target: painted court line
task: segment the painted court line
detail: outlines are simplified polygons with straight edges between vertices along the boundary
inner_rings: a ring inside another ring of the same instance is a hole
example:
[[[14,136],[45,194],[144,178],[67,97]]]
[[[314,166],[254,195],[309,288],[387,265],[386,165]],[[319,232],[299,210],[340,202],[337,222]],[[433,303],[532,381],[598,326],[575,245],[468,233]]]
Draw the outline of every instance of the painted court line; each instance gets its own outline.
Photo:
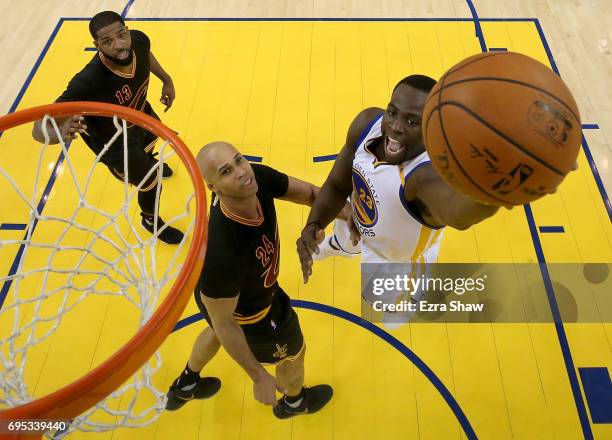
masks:
[[[3,223],[1,224],[0,225],[0,230],[24,230],[27,228],[27,224],[13,223]]]
[[[392,346],[412,362],[437,390],[445,401],[457,419],[468,439],[477,439],[476,434],[469,420],[452,394],[444,384],[431,369],[427,366],[423,360],[399,340],[379,327],[360,317],[344,310],[332,306],[310,301],[291,299],[292,306],[321,312],[329,314],[335,317],[343,319],[359,326],[369,331]],[[198,313],[181,320],[176,325],[172,332],[174,332],[203,319],[202,314]]]
[[[584,405],[564,328],[561,321],[549,276],[541,244],[538,237],[530,205],[525,205],[525,211],[540,267],[555,320],[555,324],[578,412],[585,438],[593,438],[593,436]],[[558,73],[557,69],[547,44],[538,20],[530,18],[506,19],[479,19],[474,8],[472,19],[466,18],[394,18],[362,19],[331,18],[315,19],[310,18],[298,19],[276,18],[190,18],[130,18],[125,20],[136,21],[381,21],[400,21],[464,22],[474,21],[477,35],[482,49],[486,52],[486,47],[480,26],[480,22],[534,22],[539,33],[554,70]],[[12,106],[10,112],[16,109],[47,51],[64,21],[79,21],[90,20],[84,16],[83,18],[61,18],[49,39]],[[459,420],[468,438],[477,438],[468,423],[469,429]],[[0,295],[0,308],[8,289],[5,284]],[[55,181],[54,172],[47,185],[50,190]],[[56,163],[56,169],[63,159],[61,154]],[[20,261],[21,255],[19,251],[14,262]],[[44,204],[39,204],[40,211],[44,208]],[[306,302],[295,306],[306,306]],[[339,313],[348,313],[337,309]],[[344,319],[351,320],[344,316],[339,316]],[[128,3],[131,7],[133,1]],[[610,206],[607,210],[610,214]],[[312,306],[313,310],[319,310]]]
[[[582,139],[582,146],[590,166],[594,178],[610,220],[612,223],[612,204],[608,196],[596,165],[583,134]],[[554,72],[561,76],[544,33],[543,29],[538,19],[535,19],[534,23],[541,41],[543,45],[549,61]],[[595,124],[587,124],[587,129],[600,128]]]

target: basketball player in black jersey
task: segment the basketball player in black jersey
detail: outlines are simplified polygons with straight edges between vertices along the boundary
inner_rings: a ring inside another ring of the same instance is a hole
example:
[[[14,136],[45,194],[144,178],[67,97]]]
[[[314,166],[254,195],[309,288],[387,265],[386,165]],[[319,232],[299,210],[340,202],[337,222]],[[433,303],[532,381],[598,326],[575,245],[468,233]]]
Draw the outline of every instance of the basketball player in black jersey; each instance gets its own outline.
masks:
[[[78,101],[92,101],[116,104],[139,110],[159,120],[147,99],[147,91],[151,72],[163,82],[161,102],[169,109],[174,99],[175,92],[172,80],[152,54],[149,39],[143,32],[128,29],[120,15],[110,10],[96,14],[90,21],[89,28],[98,52],[84,68],[72,78],[64,92],[55,102]],[[111,117],[75,116],[67,118],[58,118],[57,122],[64,142],[75,139],[78,132],[97,156],[116,131]],[[128,179],[131,184],[138,185],[157,162],[153,150],[157,137],[143,128],[135,125],[128,128]],[[153,233],[158,174],[155,170],[144,183],[138,194],[138,199],[141,210],[142,224],[149,232]],[[123,182],[124,172],[123,142],[119,138],[100,159],[117,179]],[[182,232],[167,225],[159,234],[160,240],[170,244],[180,243],[183,237]],[[32,135],[37,141],[44,142],[42,119],[34,123]],[[60,142],[49,122],[47,129],[52,145]],[[163,177],[170,177],[173,171],[164,163]],[[158,229],[165,225],[158,217]]]
[[[313,413],[322,408],[332,397],[332,388],[328,385],[304,387],[304,362],[305,346],[297,315],[291,307],[289,298],[278,283],[280,242],[274,200],[277,198],[311,206],[320,188],[262,165],[251,165],[231,144],[216,142],[206,146],[199,152],[197,160],[208,186],[215,194],[210,210],[207,253],[202,274],[195,292],[195,299],[209,326],[198,336],[186,367],[180,377],[174,381],[168,393],[167,410],[175,410],[193,398],[206,398],[216,393],[220,386],[218,378],[200,378],[199,373],[222,345],[228,353],[247,373],[253,381],[254,397],[263,404],[274,405],[273,412],[277,418],[286,418],[300,414]],[[276,378],[269,374],[260,364],[276,364]],[[338,217],[345,219],[351,213],[348,203]],[[285,395],[276,402],[275,390]]]

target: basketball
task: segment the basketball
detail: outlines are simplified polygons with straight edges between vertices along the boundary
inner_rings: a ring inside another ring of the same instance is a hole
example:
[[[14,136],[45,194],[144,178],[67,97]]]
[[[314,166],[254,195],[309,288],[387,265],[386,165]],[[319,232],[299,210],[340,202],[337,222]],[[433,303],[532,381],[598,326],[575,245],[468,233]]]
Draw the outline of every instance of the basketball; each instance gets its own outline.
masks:
[[[474,199],[485,203],[503,206],[521,205],[535,200],[555,190],[575,164],[581,140],[581,121],[575,100],[562,79],[546,66],[527,56],[512,52],[481,53],[468,58],[449,69],[430,92],[423,114],[423,133],[425,145],[436,170],[451,186]]]

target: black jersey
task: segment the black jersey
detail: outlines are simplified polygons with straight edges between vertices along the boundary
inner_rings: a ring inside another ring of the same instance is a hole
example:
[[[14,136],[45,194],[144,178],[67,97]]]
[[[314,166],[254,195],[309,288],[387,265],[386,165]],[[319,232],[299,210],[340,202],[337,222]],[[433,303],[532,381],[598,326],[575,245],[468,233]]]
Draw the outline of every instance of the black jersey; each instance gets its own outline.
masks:
[[[130,30],[132,44],[133,56],[132,71],[128,74],[113,69],[100,50],[83,69],[72,78],[66,89],[56,102],[77,101],[93,101],[121,105],[142,111],[157,118],[146,98],[149,83],[150,71],[150,40],[144,33],[136,30]],[[86,117],[87,133],[83,133],[83,138],[94,152],[99,153],[104,143],[109,141],[116,131],[112,118],[100,117]],[[131,127],[128,131],[128,140],[130,144],[142,140],[144,130],[139,127]],[[123,145],[120,139],[112,147]]]
[[[258,187],[257,197],[260,216],[259,220],[250,220],[239,217],[229,211],[220,203],[211,205],[208,226],[208,246],[204,265],[197,289],[209,298],[230,298],[240,294],[234,315],[239,324],[249,324],[264,316],[271,303],[278,285],[277,281],[280,257],[280,244],[274,199],[286,194],[288,186],[288,176],[267,166],[253,164],[253,168]]]

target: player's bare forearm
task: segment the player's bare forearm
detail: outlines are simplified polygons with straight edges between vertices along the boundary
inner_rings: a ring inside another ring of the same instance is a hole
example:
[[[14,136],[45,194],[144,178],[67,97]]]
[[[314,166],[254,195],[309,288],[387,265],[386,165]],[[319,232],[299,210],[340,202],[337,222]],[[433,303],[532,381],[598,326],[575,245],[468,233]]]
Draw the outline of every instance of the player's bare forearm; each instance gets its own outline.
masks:
[[[499,207],[480,203],[460,193],[445,182],[437,173],[431,164],[424,164],[413,173],[406,184],[404,195],[407,201],[415,202],[420,207],[421,215],[431,224],[438,226],[448,226],[460,230],[464,230],[476,224],[493,215],[498,211]]]
[[[230,319],[223,319],[218,322],[213,322],[215,332],[219,340],[227,352],[247,373],[253,381],[258,380],[262,375],[266,373],[265,369],[258,363],[248,345],[242,329],[238,323],[232,318]]]
[[[150,69],[153,74],[161,80],[164,84],[172,82],[172,80],[170,76],[162,67],[155,57],[152,52],[149,52],[150,64]]]
[[[499,206],[488,205],[477,202],[461,194],[457,193],[450,203],[448,211],[448,216],[445,220],[445,224],[459,230],[464,230],[492,216],[499,210]]]
[[[346,199],[350,193],[346,193],[340,190],[328,179],[318,193],[309,215],[307,223],[317,222],[323,229],[336,218],[340,218],[346,221],[345,209],[346,203]]]
[[[289,176],[288,192],[280,199],[295,203],[312,207],[316,201],[321,191],[321,188],[308,182]],[[338,213],[336,217],[342,220],[347,220],[350,215],[350,205],[344,203],[342,208]]]
[[[354,156],[354,149],[348,144],[342,148],[329,175],[317,195],[306,224],[316,222],[324,228],[333,220],[337,217],[346,204],[346,200],[352,190],[352,163]]]

